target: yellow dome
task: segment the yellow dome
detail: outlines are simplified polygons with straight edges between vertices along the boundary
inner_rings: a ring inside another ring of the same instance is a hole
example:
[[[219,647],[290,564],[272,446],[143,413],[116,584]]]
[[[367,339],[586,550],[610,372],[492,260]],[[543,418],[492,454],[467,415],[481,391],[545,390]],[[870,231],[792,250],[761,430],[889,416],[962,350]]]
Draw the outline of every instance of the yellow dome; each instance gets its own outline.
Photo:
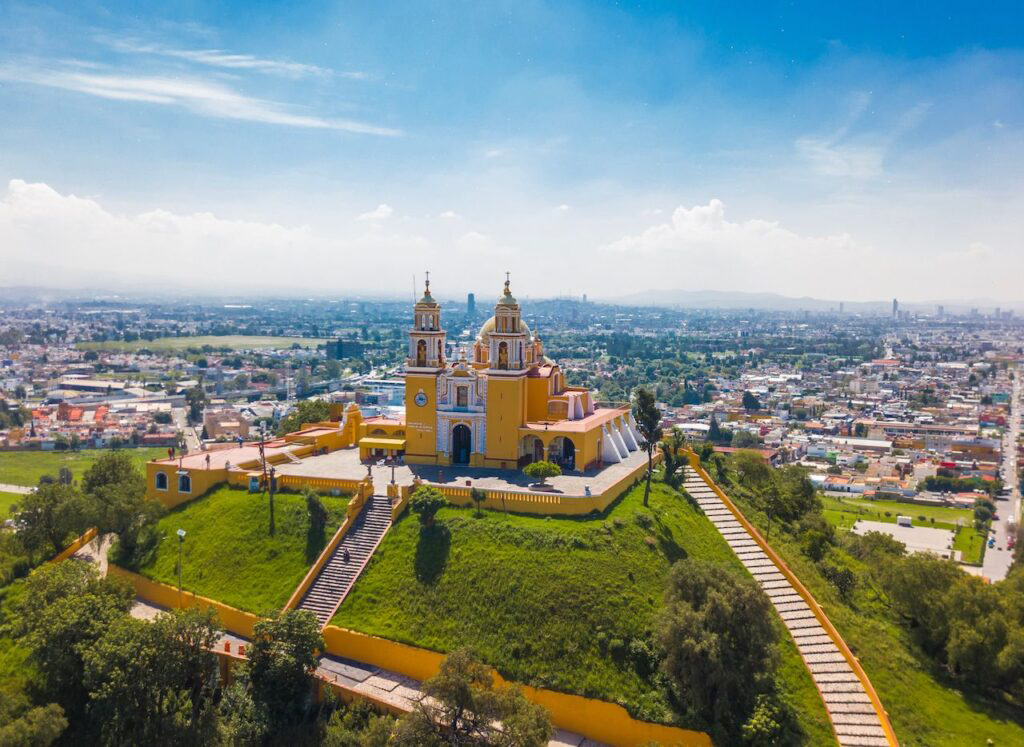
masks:
[[[491,316],[482,326],[478,335],[478,338],[485,343],[489,340],[490,335],[495,329],[496,324],[495,317]],[[519,333],[525,333],[526,337],[530,337],[531,333],[530,329],[520,317],[519,322]]]

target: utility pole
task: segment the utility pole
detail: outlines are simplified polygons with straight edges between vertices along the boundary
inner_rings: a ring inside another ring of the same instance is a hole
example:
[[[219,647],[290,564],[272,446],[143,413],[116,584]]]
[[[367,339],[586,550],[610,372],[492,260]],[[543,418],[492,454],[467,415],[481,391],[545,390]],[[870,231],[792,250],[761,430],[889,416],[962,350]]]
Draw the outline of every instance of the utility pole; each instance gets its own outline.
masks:
[[[182,608],[182,551],[184,539],[186,535],[186,530],[178,528],[177,533],[179,542],[178,546],[179,550],[178,565],[178,596],[179,608]]]
[[[269,473],[269,500],[270,516],[269,533],[274,536],[275,533],[274,502],[274,493],[276,485],[275,470],[272,466]]]

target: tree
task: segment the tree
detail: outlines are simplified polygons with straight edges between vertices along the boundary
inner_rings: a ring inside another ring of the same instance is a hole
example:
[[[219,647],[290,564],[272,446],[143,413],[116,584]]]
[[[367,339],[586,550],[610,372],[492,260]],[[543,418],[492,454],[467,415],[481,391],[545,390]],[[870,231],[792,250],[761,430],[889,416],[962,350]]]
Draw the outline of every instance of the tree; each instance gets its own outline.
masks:
[[[562,474],[561,468],[557,465],[551,462],[543,460],[539,460],[530,463],[524,467],[523,471],[526,476],[539,480],[541,485],[546,484],[547,478],[557,476]]]
[[[423,745],[451,745],[456,746],[487,745],[494,747],[541,747],[547,744],[553,732],[550,717],[545,709],[526,700],[518,688],[511,686],[495,690],[493,672],[477,659],[470,649],[461,648],[451,653],[443,660],[437,675],[423,683],[422,690],[427,697],[418,702],[416,709],[402,719],[395,730],[392,743],[398,747],[419,747]]]
[[[87,470],[82,480],[82,488],[91,503],[90,510],[97,529],[101,534],[112,532],[118,535],[122,557],[128,558],[133,554],[141,531],[156,520],[163,511],[163,506],[156,500],[147,498],[145,492],[145,480],[135,467],[130,456],[122,452],[112,452],[103,455]]]
[[[660,444],[663,456],[663,478],[666,483],[676,487],[685,477],[685,466],[687,462],[686,457],[680,453],[685,445],[685,438],[681,430],[677,428],[673,428],[669,437],[663,440]]]
[[[474,502],[477,516],[481,516],[481,506],[488,496],[485,491],[475,487],[472,487],[470,493],[470,499]]]
[[[127,615],[134,601],[134,590],[121,579],[100,578],[97,569],[89,563],[75,560],[68,560],[60,563],[40,566],[26,579],[27,588],[19,609],[17,634],[23,634],[30,653],[30,658],[39,673],[43,692],[62,707],[72,724],[83,716],[90,695],[84,683],[85,653],[107,630],[115,621]]]
[[[18,504],[12,507],[13,517],[17,530],[17,539],[31,557],[41,550],[52,550],[53,555],[62,551],[70,537],[80,534],[89,526],[89,514],[85,500],[77,490],[71,486],[57,483],[47,483],[40,486],[19,500]]]
[[[202,414],[207,402],[206,392],[200,384],[193,387],[188,390],[185,395],[189,410],[189,419],[193,422],[197,422],[202,418]]]
[[[751,448],[756,448],[762,445],[762,441],[760,437],[748,431],[742,430],[735,430],[733,434],[730,445],[734,448],[744,449]]]
[[[748,390],[745,390],[742,396],[742,406],[748,413],[757,411],[761,409],[761,403],[757,396]]]
[[[254,629],[254,637],[249,649],[248,673],[253,701],[263,712],[272,732],[298,723],[306,712],[311,700],[311,677],[319,663],[318,656],[325,646],[316,617],[311,612],[303,610],[287,610],[270,619],[257,622]]]
[[[212,650],[219,637],[213,612],[190,609],[163,613],[151,622],[125,616],[116,621],[84,654],[84,682],[89,691],[89,719],[93,725],[90,730],[101,735],[106,744],[201,744],[213,742],[216,730],[214,696],[218,674],[217,660]]]
[[[644,441],[644,445],[648,458],[648,465],[643,503],[645,507],[649,505],[649,498],[653,468],[653,450],[662,437],[662,430],[660,426],[661,414],[656,405],[654,396],[648,389],[638,388],[633,409],[633,415],[640,433]]]
[[[10,747],[47,747],[55,742],[67,727],[68,722],[60,706],[54,703],[39,707],[31,707],[27,698],[15,698],[0,689],[0,744]]]
[[[741,727],[753,714],[758,695],[770,691],[775,664],[772,655],[776,637],[771,604],[753,580],[722,573],[719,567],[704,561],[687,559],[676,562],[671,569],[664,605],[658,616],[659,639],[665,654],[662,667],[674,694],[686,709],[704,719],[712,726],[716,743],[736,743]]]
[[[295,409],[279,422],[277,430],[278,435],[282,435],[299,430],[303,424],[320,422],[328,420],[330,416],[330,404],[323,400],[303,400],[298,403]]]
[[[410,502],[410,509],[418,515],[421,525],[428,527],[433,527],[437,512],[446,505],[447,501],[442,493],[437,489],[427,485],[422,485],[413,492]]]

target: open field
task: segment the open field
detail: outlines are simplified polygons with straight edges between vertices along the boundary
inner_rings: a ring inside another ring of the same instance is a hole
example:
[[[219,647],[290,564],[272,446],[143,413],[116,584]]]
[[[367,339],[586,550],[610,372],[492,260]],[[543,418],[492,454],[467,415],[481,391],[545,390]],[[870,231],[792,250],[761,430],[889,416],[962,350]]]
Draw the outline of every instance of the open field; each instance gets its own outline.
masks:
[[[958,747],[977,744],[1024,744],[1024,711],[956,688],[935,665],[914,647],[905,628],[898,624],[891,612],[867,584],[858,584],[850,602],[843,601],[834,587],[821,574],[816,564],[803,553],[798,542],[783,532],[773,531],[770,543],[825,609],[829,617],[861,662],[889,714],[898,738],[904,747]],[[764,532],[766,520],[763,514],[753,509],[740,491],[730,488],[725,491],[740,505],[746,516]],[[861,574],[866,569],[863,565],[838,548],[833,550],[830,562],[838,562]]]
[[[37,485],[40,477],[47,474],[56,478],[61,467],[68,466],[76,480],[102,455],[109,451],[98,449],[75,451],[0,451],[0,483],[33,487]],[[166,447],[153,448],[121,449],[131,456],[135,464],[142,470],[146,461],[167,456]]]
[[[438,529],[422,533],[415,515],[405,515],[390,531],[332,622],[337,625],[442,652],[468,643],[510,680],[616,701],[643,719],[670,722],[674,719],[664,692],[644,667],[654,621],[671,563],[686,556],[716,563],[725,573],[746,573],[713,526],[683,496],[662,483],[654,483],[649,510],[642,507],[643,485],[637,486],[598,518],[541,518],[486,511],[478,518],[472,509],[446,508],[438,514]],[[832,732],[820,698],[796,650],[780,623],[780,680],[798,712],[809,744],[826,744]],[[699,723],[683,723],[690,728],[703,728]]]
[[[270,536],[268,498],[263,494],[250,494],[243,490],[224,487],[173,510],[159,520],[156,530],[158,540],[155,548],[133,569],[151,578],[177,586],[178,528],[187,532],[182,549],[182,585],[186,589],[257,614],[269,613],[282,608],[343,519],[348,499],[343,497],[321,497],[329,515],[324,537],[308,537],[308,519],[304,495],[278,494],[274,498],[276,533]]]
[[[8,518],[10,507],[24,497],[23,495],[15,493],[0,492],[0,522],[7,518]]]
[[[206,346],[236,350],[283,348],[290,348],[294,343],[304,348],[312,348],[327,343],[326,339],[314,338],[227,335],[229,336],[203,336],[158,338],[151,341],[139,340],[128,342],[119,341],[83,342],[77,344],[78,349],[111,352],[135,352],[142,349],[164,352],[182,352],[190,348],[200,348]]]
[[[832,524],[841,529],[850,530],[859,518],[894,524],[898,515],[911,516],[915,525],[955,531],[954,549],[961,551],[963,563],[980,564],[984,548],[984,534],[979,534],[973,527],[973,516],[970,510],[945,507],[927,506],[890,501],[824,496],[822,500],[824,517]]]

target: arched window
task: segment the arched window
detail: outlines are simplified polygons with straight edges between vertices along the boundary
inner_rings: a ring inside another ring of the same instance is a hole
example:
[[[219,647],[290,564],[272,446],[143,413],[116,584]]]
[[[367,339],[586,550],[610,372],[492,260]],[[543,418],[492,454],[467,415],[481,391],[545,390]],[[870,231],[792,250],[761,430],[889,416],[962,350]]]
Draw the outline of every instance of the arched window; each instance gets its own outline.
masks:
[[[418,367],[426,367],[426,358],[427,348],[426,341],[421,339],[417,343],[417,354],[416,358]]]
[[[168,480],[167,475],[163,472],[157,472],[155,479],[155,486],[157,490],[166,491],[168,488]]]
[[[178,493],[191,493],[191,479],[189,475],[185,474],[178,476]]]
[[[508,345],[507,341],[500,341],[498,348],[498,369],[508,369],[508,360],[509,356]]]

